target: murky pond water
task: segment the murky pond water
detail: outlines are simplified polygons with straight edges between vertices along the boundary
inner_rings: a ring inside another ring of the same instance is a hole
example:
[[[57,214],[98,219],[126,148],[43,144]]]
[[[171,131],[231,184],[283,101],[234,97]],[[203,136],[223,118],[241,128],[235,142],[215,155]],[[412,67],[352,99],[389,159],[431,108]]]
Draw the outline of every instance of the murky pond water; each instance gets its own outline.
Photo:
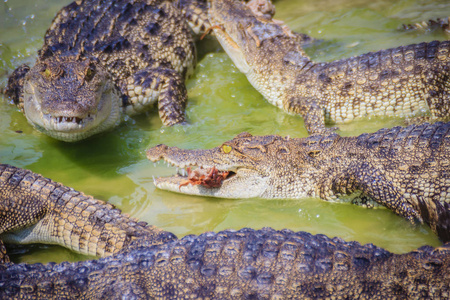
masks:
[[[187,82],[190,97],[187,110],[190,126],[167,128],[162,126],[157,113],[153,112],[128,119],[124,124],[110,132],[80,143],[69,144],[53,140],[33,129],[17,109],[0,96],[0,161],[29,169],[116,205],[125,212],[181,236],[225,229],[247,227],[258,228],[269,226],[278,229],[286,228],[342,237],[346,240],[356,240],[362,243],[372,243],[398,253],[405,252],[426,244],[437,246],[439,241],[426,225],[415,227],[386,209],[367,209],[348,204],[330,203],[318,199],[282,200],[242,199],[228,200],[187,196],[156,190],[152,182],[152,176],[170,175],[175,171],[162,165],[153,166],[145,157],[144,150],[159,143],[188,148],[206,148],[215,146],[245,130],[254,134],[276,134],[302,137],[307,136],[301,117],[288,115],[264,101],[211,38],[198,44],[200,55],[195,75]],[[447,38],[441,33],[404,32],[397,30],[400,24],[450,15],[450,4],[447,0],[433,1],[403,0],[399,1],[357,0],[334,1],[328,0],[305,1],[297,0],[278,0],[277,5],[277,18],[283,20],[293,29],[323,40],[307,48],[307,52],[316,60],[332,60],[390,47]],[[7,76],[14,68],[23,63],[33,64],[37,50],[42,46],[42,38],[54,15],[64,4],[56,0],[4,0],[0,5],[0,86],[5,87]],[[40,246],[13,249],[15,262],[39,262],[87,259],[60,247]],[[341,135],[353,135],[402,124],[399,119],[369,119],[341,126]]]

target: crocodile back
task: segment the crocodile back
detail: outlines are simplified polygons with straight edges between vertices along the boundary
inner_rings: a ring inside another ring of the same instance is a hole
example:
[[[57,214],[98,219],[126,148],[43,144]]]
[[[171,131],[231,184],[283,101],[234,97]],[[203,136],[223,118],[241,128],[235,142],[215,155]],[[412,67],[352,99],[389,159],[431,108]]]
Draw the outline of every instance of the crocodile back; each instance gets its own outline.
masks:
[[[115,80],[124,80],[138,70],[148,67],[156,67],[161,66],[173,69],[182,74],[191,73],[193,68],[192,63],[195,59],[195,47],[188,27],[182,16],[181,12],[166,0],[135,1],[121,0],[96,0],[94,1],[75,1],[64,8],[57,14],[45,36],[44,45],[38,54],[41,60],[54,55],[66,55],[93,56],[99,58],[101,62],[112,75]]]
[[[324,108],[326,120],[338,123],[345,123],[368,115],[405,117],[428,111],[435,117],[447,117],[450,110],[450,102],[448,96],[450,89],[449,73],[450,59],[450,41],[434,41],[429,43],[414,44],[360,55],[327,63],[318,63],[307,71],[298,73],[295,88],[297,95],[301,97],[315,95],[320,105]]]
[[[70,298],[95,299],[113,297],[133,298],[189,299],[193,298],[236,299],[248,299],[323,298],[333,296],[345,298],[360,298],[382,299],[397,294],[411,298],[430,297],[443,297],[448,291],[449,278],[445,274],[449,265],[449,251],[447,247],[436,248],[426,247],[406,254],[396,255],[370,244],[363,246],[356,242],[346,242],[341,239],[286,230],[277,231],[270,228],[260,230],[244,229],[237,231],[229,230],[216,233],[209,232],[196,236],[187,236],[180,240],[156,246],[131,250],[94,261],[41,265],[0,265],[0,296],[12,298],[22,296],[48,298]]]

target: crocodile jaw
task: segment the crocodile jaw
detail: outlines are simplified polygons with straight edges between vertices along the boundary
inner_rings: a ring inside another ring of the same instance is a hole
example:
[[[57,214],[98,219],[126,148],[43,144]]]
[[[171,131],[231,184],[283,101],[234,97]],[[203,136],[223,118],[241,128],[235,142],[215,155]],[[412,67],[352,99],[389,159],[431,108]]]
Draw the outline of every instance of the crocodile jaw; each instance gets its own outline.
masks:
[[[235,173],[232,177],[225,179],[220,187],[206,187],[202,185],[191,185],[193,184],[182,185],[188,178],[179,174],[174,176],[155,178],[154,181],[155,186],[159,189],[185,194],[200,196],[227,198],[247,198],[262,197],[267,187],[267,182],[270,177],[263,177],[255,171],[241,168],[243,169],[237,169]]]
[[[248,63],[244,54],[241,49],[233,39],[230,35],[229,35],[222,29],[218,26],[213,29],[215,36],[221,45],[224,50],[231,59],[240,72],[244,74],[248,74],[251,70],[251,68]]]
[[[75,142],[86,138],[98,133],[109,130],[115,126],[120,122],[121,112],[121,100],[119,94],[111,84],[105,84],[98,95],[99,99],[96,107],[91,112],[83,114],[79,114],[69,111],[61,111],[57,113],[44,112],[39,97],[43,96],[34,85],[29,81],[25,83],[24,92],[24,113],[29,123],[45,134],[53,138],[67,142]]]
[[[220,147],[206,150],[192,150],[180,149],[176,147],[171,147],[161,144],[148,149],[146,153],[149,160],[155,162],[163,160],[169,165],[183,169],[192,167],[196,167],[205,169],[216,168],[219,174],[223,172],[229,172],[219,187],[210,187],[199,185],[192,185],[191,183],[197,180],[188,181],[188,176],[178,174],[174,176],[154,179],[154,183],[157,188],[175,192],[201,196],[206,196],[228,198],[241,198],[262,197],[265,193],[268,186],[269,176],[262,172],[251,167],[238,162],[228,155],[223,156],[220,151]]]

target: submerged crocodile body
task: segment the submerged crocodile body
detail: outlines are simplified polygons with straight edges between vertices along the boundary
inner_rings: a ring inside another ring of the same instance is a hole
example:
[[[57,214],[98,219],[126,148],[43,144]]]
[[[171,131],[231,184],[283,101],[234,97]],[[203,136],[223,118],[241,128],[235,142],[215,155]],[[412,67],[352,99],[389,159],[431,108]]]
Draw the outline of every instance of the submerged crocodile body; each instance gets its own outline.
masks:
[[[363,134],[357,137],[341,137],[334,133],[326,135],[314,135],[307,138],[293,138],[274,135],[264,136],[253,136],[247,133],[243,133],[217,147],[207,150],[187,150],[161,145],[156,146],[147,150],[147,157],[153,161],[163,160],[175,166],[184,168],[194,166],[207,170],[199,182],[198,176],[192,175],[193,179],[179,175],[154,179],[156,187],[172,191],[196,195],[233,198],[259,197],[266,198],[287,198],[318,197],[328,200],[337,200],[339,196],[351,195],[356,200],[370,205],[372,200],[385,206],[397,214],[412,220],[416,219],[425,221],[443,241],[450,241],[450,123],[425,124],[403,128],[382,129],[372,134]],[[208,177],[214,177],[214,185],[208,183]]]
[[[197,236],[190,235],[178,240],[171,234],[131,219],[110,205],[82,194],[29,171],[0,164],[0,238],[4,239],[13,236],[15,242],[28,243],[30,235],[36,241],[49,242],[49,237],[54,237],[56,242],[74,250],[85,249],[87,244],[104,248],[105,242],[118,246],[109,251],[93,251],[99,256],[114,254],[97,260],[56,264],[13,264],[4,262],[0,264],[0,298],[29,299],[99,299],[109,298],[136,299],[162,299],[288,299],[323,298],[329,297],[377,299],[396,298],[422,298],[445,299],[450,296],[450,245],[434,248],[426,246],[406,254],[394,254],[370,244],[362,245],[356,242],[346,242],[341,239],[286,230],[277,231],[269,228],[258,230],[248,229],[228,230],[217,233],[208,232]],[[116,242],[120,236],[128,236],[119,246]]]
[[[413,117],[427,110],[434,119],[447,119],[450,111],[450,41],[425,43],[389,49],[331,62],[314,62],[305,53],[296,35],[279,22],[275,22],[266,15],[257,14],[244,4],[233,0],[213,0],[209,12],[215,35],[235,64],[247,77],[250,83],[271,103],[290,113],[301,114],[309,133],[325,131],[325,123],[344,123],[368,116],[390,116]]]
[[[192,73],[195,62],[195,46],[185,19],[180,10],[167,0],[143,0],[139,1],[121,0],[100,0],[86,1],[74,1],[62,9],[56,16],[46,33],[43,46],[33,67],[23,65],[16,69],[10,77],[6,93],[24,113],[30,123],[38,129],[54,138],[70,142],[80,140],[113,127],[120,121],[123,114],[133,114],[147,110],[157,101],[161,121],[168,126],[185,121],[185,108],[187,97],[184,81],[187,75]]]
[[[439,18],[412,24],[403,24],[401,28],[404,30],[411,31],[411,30],[432,31],[436,29],[437,29],[441,30],[448,35],[450,35],[450,17],[445,17],[447,18]]]

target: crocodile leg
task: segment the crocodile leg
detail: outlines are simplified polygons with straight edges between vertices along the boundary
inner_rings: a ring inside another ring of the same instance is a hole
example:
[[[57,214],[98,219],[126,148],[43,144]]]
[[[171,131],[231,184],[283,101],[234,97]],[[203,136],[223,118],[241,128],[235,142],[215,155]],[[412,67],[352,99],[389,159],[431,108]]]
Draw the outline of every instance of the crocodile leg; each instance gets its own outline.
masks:
[[[185,121],[185,110],[187,99],[187,91],[184,82],[184,77],[174,70],[162,68],[148,68],[136,73],[127,80],[126,91],[123,92],[128,96],[127,101],[132,104],[127,106],[128,113],[140,112],[153,103],[157,98],[160,117],[164,125],[169,126]]]
[[[391,181],[386,178],[381,171],[373,167],[370,163],[362,162],[356,166],[355,163],[350,164],[346,170],[339,174],[337,178],[332,179],[332,183],[331,188],[334,193],[339,194],[351,194],[355,192],[360,191],[376,202],[388,208],[398,215],[402,216],[412,222],[416,220],[423,222],[420,212],[416,210],[414,206],[401,194],[400,190],[393,185]]]
[[[152,226],[148,226],[145,222],[139,222],[122,213],[112,205],[85,195],[61,184],[30,171],[2,164],[0,168],[0,236],[3,241],[23,244],[32,243],[40,243],[57,244],[83,254],[102,256],[110,255],[130,245],[139,245],[141,240],[144,245],[161,243],[175,238],[174,235]]]
[[[311,97],[307,98],[304,97],[300,98],[291,98],[285,105],[286,109],[291,113],[301,114],[304,120],[305,126],[309,134],[318,134],[325,133],[330,131],[334,131],[337,127],[327,129],[325,126],[325,121],[324,110],[317,101],[317,98]]]
[[[440,120],[444,120],[449,118],[450,108],[450,78],[447,76],[441,76],[447,72],[441,69],[444,67],[432,71],[433,75],[428,77],[428,87],[429,85],[427,102],[432,116]]]
[[[11,98],[18,107],[23,110],[23,88],[25,75],[30,71],[30,67],[24,64],[16,69],[11,75],[8,80],[8,84],[5,90],[5,95]]]
[[[211,26],[208,15],[208,7],[207,0],[178,0],[177,4],[178,8],[182,11],[186,19],[189,26],[195,35],[200,36]]]
[[[0,240],[0,264],[2,264],[10,262],[9,256],[7,255],[5,246],[4,245],[2,240]]]
[[[440,66],[436,66],[436,68],[428,73],[426,84],[427,88],[426,90],[427,96],[426,100],[431,116],[419,116],[410,118],[405,120],[405,124],[420,124],[425,122],[448,121],[450,114],[450,81],[448,76],[443,76],[447,71],[443,69],[444,67]],[[444,54],[439,54],[437,55],[440,59],[444,59]],[[435,52],[440,50],[434,50]]]

